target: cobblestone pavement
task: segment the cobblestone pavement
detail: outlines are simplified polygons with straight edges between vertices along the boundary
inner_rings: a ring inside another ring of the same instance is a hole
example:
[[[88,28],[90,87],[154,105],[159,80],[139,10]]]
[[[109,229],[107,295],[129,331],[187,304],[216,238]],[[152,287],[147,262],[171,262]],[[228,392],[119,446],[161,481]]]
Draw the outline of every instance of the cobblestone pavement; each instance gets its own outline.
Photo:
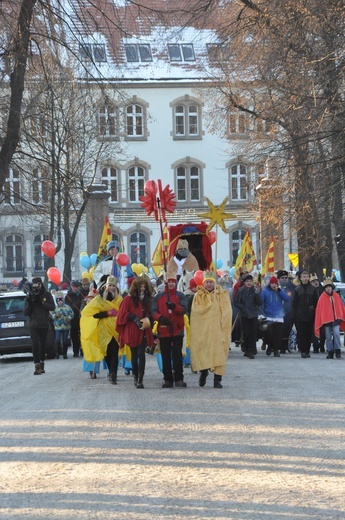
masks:
[[[82,371],[80,359],[46,361],[46,375],[33,376],[33,362],[0,360],[1,413],[0,418],[0,518],[8,520],[37,519],[89,520],[94,519],[158,520],[182,519],[287,520],[345,519],[344,473],[345,467],[345,450],[344,443],[345,359],[325,360],[325,354],[312,355],[310,359],[301,359],[298,353],[283,355],[279,358],[268,357],[260,349],[256,360],[245,359],[239,349],[232,346],[223,390],[213,388],[211,375],[203,389],[198,386],[198,375],[185,368],[186,388],[161,389],[162,378],[154,357],[148,355],[144,390],[136,390],[131,379],[120,368],[118,386],[110,385],[104,370],[95,381]]]

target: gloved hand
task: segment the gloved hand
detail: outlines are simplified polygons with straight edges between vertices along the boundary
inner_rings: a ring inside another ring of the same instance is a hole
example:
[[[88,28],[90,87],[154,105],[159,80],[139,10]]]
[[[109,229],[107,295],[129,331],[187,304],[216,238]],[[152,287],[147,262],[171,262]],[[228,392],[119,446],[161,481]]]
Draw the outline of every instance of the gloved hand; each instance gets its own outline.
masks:
[[[93,317],[97,319],[101,319],[107,317],[108,317],[108,311],[102,311],[100,312],[99,312],[93,315]]]
[[[129,313],[128,316],[128,320],[133,321],[134,321],[137,316],[133,313]]]
[[[167,308],[171,310],[175,308],[176,306],[176,304],[172,302],[168,302],[170,301],[166,302],[166,304]]]
[[[135,324],[136,324],[139,329],[143,329],[142,324],[139,318],[137,317],[136,316],[134,320],[133,320]]]
[[[107,316],[109,317],[113,317],[117,316],[118,312],[116,309],[111,309],[107,311]]]
[[[171,321],[167,318],[165,316],[161,316],[159,321],[160,321],[161,324],[169,326],[171,325]]]

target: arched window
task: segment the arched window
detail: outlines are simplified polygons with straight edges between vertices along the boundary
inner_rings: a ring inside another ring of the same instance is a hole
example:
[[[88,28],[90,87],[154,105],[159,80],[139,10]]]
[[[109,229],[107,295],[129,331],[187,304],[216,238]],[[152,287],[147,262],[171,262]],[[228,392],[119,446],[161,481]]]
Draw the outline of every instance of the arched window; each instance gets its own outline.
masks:
[[[140,202],[139,197],[144,195],[145,173],[145,169],[140,166],[134,166],[128,169],[128,196],[129,202]]]
[[[20,204],[20,175],[18,170],[10,168],[8,177],[6,179],[4,185],[4,202],[7,204]]]
[[[141,232],[135,232],[130,235],[130,255],[131,263],[141,263],[145,266],[149,265],[148,264],[147,245],[147,238],[145,234]]]
[[[108,166],[102,169],[102,184],[104,184],[110,192],[111,194],[109,200],[111,202],[118,202],[118,187],[119,185],[118,172],[116,168]]]
[[[201,197],[200,192],[200,178],[201,176],[200,167],[196,165],[191,163],[187,163],[179,166],[175,169],[175,179],[177,199],[178,202],[196,202],[200,201]]]
[[[131,104],[126,107],[126,132],[127,138],[144,137],[145,113],[143,106],[136,104]]]
[[[48,202],[48,192],[47,175],[45,171],[40,168],[36,168],[33,170],[32,185],[32,192],[33,202],[37,204],[44,202]]]
[[[175,139],[197,139],[201,138],[201,105],[189,99],[186,95],[186,99],[173,105],[173,135]]]
[[[12,234],[7,236],[5,240],[5,264],[7,273],[17,273],[22,274],[24,271],[24,261],[23,244],[23,240],[22,236],[16,234]]]
[[[48,235],[39,234],[34,237],[34,272],[45,272],[48,267],[48,257],[44,255],[41,249],[41,246],[42,242],[49,239]]]
[[[235,265],[238,255],[240,249],[245,235],[245,231],[243,230],[236,230],[232,232],[231,237],[231,242],[232,260],[232,264]]]
[[[248,199],[248,193],[247,172],[247,168],[242,164],[238,164],[230,166],[230,174],[231,196],[232,201],[243,201]]]
[[[109,137],[113,137],[116,136],[117,126],[117,110],[114,106],[109,104],[105,104],[99,108],[98,115],[99,136]]]

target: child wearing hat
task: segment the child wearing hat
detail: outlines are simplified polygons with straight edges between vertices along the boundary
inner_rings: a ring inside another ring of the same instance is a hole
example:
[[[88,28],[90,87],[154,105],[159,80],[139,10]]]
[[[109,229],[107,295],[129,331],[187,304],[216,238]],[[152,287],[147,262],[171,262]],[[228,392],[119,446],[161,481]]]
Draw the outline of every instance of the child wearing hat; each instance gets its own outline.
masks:
[[[284,314],[285,316],[284,302],[290,301],[290,297],[279,287],[279,282],[277,276],[271,276],[268,284],[262,292],[261,297],[262,297],[264,313],[267,319],[268,328],[264,334],[267,346],[266,353],[269,356],[273,350],[273,352],[275,357],[281,357],[279,352],[282,347],[284,328]]]
[[[334,290],[333,281],[329,278],[324,280],[323,284],[324,290],[319,299],[317,304],[315,316],[315,335],[319,338],[321,327],[324,327],[326,339],[327,359],[333,359],[335,353],[336,358],[341,358],[341,350],[340,327],[344,328],[345,324],[345,308],[340,296]]]
[[[55,335],[56,355],[56,359],[59,359],[60,355],[62,355],[64,359],[67,359],[68,341],[71,328],[71,322],[74,317],[74,313],[71,307],[65,303],[63,293],[59,292],[55,293],[56,306],[55,310],[50,313],[54,322]],[[61,342],[62,344],[62,350],[61,347]]]

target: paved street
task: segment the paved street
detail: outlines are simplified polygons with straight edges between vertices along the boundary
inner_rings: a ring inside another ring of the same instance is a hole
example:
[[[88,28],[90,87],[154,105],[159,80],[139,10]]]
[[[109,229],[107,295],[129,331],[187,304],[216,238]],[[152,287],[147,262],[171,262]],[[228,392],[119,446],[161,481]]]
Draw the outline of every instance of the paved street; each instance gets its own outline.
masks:
[[[326,360],[324,354],[312,355],[311,359],[302,359],[295,353],[276,358],[268,357],[260,349],[256,360],[245,359],[239,349],[232,346],[223,390],[213,389],[211,375],[205,388],[198,387],[198,376],[186,368],[185,377],[189,388],[163,389],[155,357],[148,356],[144,390],[137,390],[121,368],[117,387],[110,385],[103,370],[96,381],[81,370],[81,359],[56,360],[46,361],[46,375],[33,376],[33,362],[27,360],[17,361],[0,358],[1,415],[0,440],[0,518],[9,520],[30,519],[54,520],[127,519],[154,520],[186,519],[287,520],[345,519],[345,413],[345,351],[341,360]]]

